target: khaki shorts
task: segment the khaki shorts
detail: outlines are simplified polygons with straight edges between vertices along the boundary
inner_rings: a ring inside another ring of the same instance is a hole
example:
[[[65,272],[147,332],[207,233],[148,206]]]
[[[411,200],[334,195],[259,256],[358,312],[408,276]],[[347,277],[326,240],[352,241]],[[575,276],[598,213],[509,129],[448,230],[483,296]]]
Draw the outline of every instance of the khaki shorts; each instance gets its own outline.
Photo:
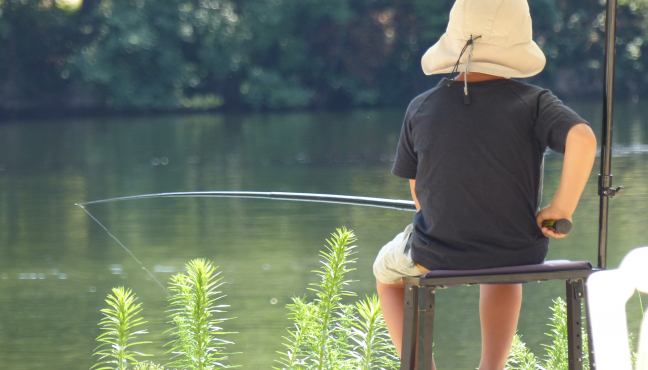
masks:
[[[403,277],[412,276],[419,276],[429,272],[419,267],[412,260],[408,240],[414,225],[410,224],[391,241],[384,246],[378,254],[373,266],[373,272],[378,281],[385,284],[394,284],[400,282]]]

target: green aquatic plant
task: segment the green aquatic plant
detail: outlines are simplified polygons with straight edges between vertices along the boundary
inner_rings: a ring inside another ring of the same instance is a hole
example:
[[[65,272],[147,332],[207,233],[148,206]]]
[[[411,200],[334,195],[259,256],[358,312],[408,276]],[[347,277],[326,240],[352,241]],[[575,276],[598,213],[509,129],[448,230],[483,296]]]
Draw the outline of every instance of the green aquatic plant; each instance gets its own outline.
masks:
[[[172,361],[168,366],[200,370],[208,370],[233,367],[223,362],[228,361],[228,353],[224,352],[226,345],[233,343],[220,337],[230,333],[226,332],[219,325],[228,319],[214,316],[226,311],[221,310],[229,305],[218,305],[216,302],[225,297],[218,289],[222,284],[220,274],[210,262],[203,259],[196,259],[186,263],[187,272],[174,275],[171,280],[169,303],[171,307],[170,322],[174,327],[168,331],[176,338],[169,343],[172,348],[166,353],[173,353]]]
[[[150,342],[133,342],[136,336],[148,332],[144,330],[133,331],[134,328],[146,323],[141,317],[135,317],[142,311],[141,303],[134,303],[137,299],[130,289],[125,289],[124,287],[112,288],[113,295],[109,294],[105,302],[111,307],[100,310],[105,317],[100,321],[101,329],[104,331],[96,340],[102,343],[95,350],[93,355],[99,356],[98,363],[90,368],[99,370],[108,369],[125,370],[130,363],[138,363],[134,356],[150,356],[148,355],[130,350],[134,346]]]
[[[377,297],[374,296],[356,304],[342,304],[343,296],[354,296],[356,294],[344,288],[352,281],[345,279],[345,274],[353,270],[348,265],[355,262],[351,257],[353,253],[355,238],[354,232],[343,228],[337,230],[327,242],[326,250],[320,252],[322,269],[314,271],[320,278],[320,282],[313,284],[313,288],[308,288],[316,293],[316,298],[310,302],[301,297],[295,297],[292,304],[286,305],[290,311],[289,316],[295,326],[288,330],[289,335],[284,337],[286,350],[278,361],[281,366],[275,369],[291,370],[295,369],[310,370],[333,369],[339,370],[356,369],[396,368],[396,354],[389,342],[389,338]]]

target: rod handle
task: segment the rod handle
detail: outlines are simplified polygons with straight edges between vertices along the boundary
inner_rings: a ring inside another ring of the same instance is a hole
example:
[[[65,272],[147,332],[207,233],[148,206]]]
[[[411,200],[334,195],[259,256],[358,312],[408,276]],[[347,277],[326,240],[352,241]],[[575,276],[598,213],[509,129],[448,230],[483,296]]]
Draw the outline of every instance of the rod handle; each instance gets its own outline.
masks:
[[[542,224],[543,227],[548,227],[553,229],[560,234],[566,235],[571,232],[573,226],[571,221],[567,219],[561,219],[557,220],[544,220]]]

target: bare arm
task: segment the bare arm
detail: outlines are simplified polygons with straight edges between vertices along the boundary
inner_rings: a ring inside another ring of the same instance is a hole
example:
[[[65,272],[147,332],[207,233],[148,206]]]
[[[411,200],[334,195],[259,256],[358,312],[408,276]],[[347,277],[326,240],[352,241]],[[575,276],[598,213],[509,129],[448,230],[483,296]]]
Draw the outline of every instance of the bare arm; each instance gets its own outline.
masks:
[[[594,134],[589,126],[585,124],[579,124],[571,128],[567,136],[563,166],[560,184],[551,204],[539,212],[537,216],[537,223],[545,236],[559,239],[567,236],[558,233],[546,227],[542,227],[542,221],[552,219],[556,220],[564,218],[572,220],[572,217],[590,174],[594,162],[597,145],[596,139]]]
[[[415,191],[415,186],[416,182],[414,179],[410,179],[409,181],[412,198],[414,200],[417,211],[420,210],[420,205],[416,196]]]

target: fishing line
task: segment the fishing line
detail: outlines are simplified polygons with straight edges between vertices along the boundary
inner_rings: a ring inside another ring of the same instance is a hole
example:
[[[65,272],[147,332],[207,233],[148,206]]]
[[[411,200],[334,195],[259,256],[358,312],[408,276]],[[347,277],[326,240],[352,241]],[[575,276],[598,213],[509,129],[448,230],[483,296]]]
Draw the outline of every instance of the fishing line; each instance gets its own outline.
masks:
[[[160,282],[142,263],[129,249],[112,234],[109,230],[82,205],[78,203],[74,204],[82,209],[99,225],[105,230],[107,234],[111,237],[125,250],[129,253],[132,257],[157,283],[165,292],[168,296],[172,296],[168,291]]]
[[[178,192],[147,194],[121,197],[84,202],[74,204],[81,208],[117,242],[122,248],[128,252],[131,256],[158,284],[164,290],[166,294],[170,296],[168,291],[142,263],[135,256],[126,246],[122,243],[96,218],[83,206],[91,204],[105,203],[119,201],[150,198],[199,197],[249,198],[294,201],[301,201],[322,203],[367,206],[400,210],[413,211],[417,211],[413,201],[368,197],[340,195],[307,193],[274,192],[226,191],[204,191],[202,192]]]

